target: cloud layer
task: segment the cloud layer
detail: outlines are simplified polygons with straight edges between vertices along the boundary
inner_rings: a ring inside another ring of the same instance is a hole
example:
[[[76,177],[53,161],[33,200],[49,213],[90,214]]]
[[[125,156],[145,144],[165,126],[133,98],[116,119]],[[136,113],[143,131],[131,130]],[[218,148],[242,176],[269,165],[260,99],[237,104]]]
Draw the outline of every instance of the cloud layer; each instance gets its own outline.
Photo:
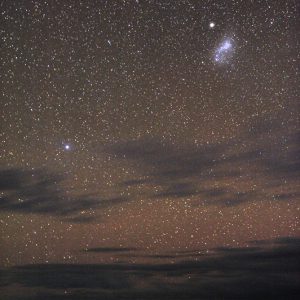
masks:
[[[144,265],[140,264],[72,265],[68,264],[30,265],[15,267],[1,270],[1,290],[5,299],[48,299],[179,299],[297,299],[300,293],[299,283],[300,273],[300,263],[299,259],[300,247],[300,240],[295,238],[281,238],[283,239],[253,242],[253,247],[245,248],[221,248],[213,249],[210,254],[199,256],[197,260],[192,260],[192,252],[169,253],[168,256],[178,258],[174,264],[161,263]],[[16,285],[21,286],[24,291],[28,288],[28,293],[18,296],[18,291],[11,287]],[[116,252],[116,248],[108,249],[104,251]]]
[[[220,143],[196,145],[178,144],[170,144],[158,139],[153,139],[121,142],[106,146],[101,150],[117,161],[119,165],[131,165],[139,176],[130,178],[119,182],[115,182],[115,191],[120,191],[107,196],[101,195],[101,191],[96,195],[87,195],[73,196],[65,190],[63,182],[64,178],[58,174],[54,174],[45,169],[36,170],[10,169],[0,169],[0,191],[2,195],[0,201],[0,211],[54,215],[71,222],[92,222],[95,218],[94,211],[98,211],[138,199],[174,200],[189,199],[194,206],[201,205],[235,206],[242,204],[260,201],[294,201],[299,199],[300,191],[297,185],[300,173],[300,162],[299,135],[297,131],[287,132],[275,124],[262,123],[257,125],[247,132],[237,137]],[[130,191],[130,196],[125,196],[126,191]]]
[[[153,139],[126,142],[114,144],[107,149],[108,153],[112,154],[118,159],[132,162],[141,177],[124,181],[122,185],[133,189],[138,186],[145,186],[152,187],[143,196],[156,199],[169,198],[193,198],[196,202],[208,205],[232,206],[254,201],[279,200],[294,200],[299,198],[300,191],[295,181],[299,179],[300,171],[299,138],[298,133],[288,133],[281,129],[271,131],[266,124],[261,124],[250,131],[230,140],[215,144],[191,145],[169,144],[165,142]]]
[[[58,174],[54,174],[49,172],[45,169],[36,170],[32,171],[14,168],[16,169],[4,169],[0,170],[0,191],[2,194],[0,201],[0,211],[26,213],[42,214],[61,217],[65,220],[73,222],[89,222],[93,220],[94,216],[90,214],[81,214],[82,211],[88,212],[97,209],[104,209],[128,200],[124,197],[118,197],[102,198],[88,195],[78,196],[74,196],[67,193],[63,186],[63,177]]]

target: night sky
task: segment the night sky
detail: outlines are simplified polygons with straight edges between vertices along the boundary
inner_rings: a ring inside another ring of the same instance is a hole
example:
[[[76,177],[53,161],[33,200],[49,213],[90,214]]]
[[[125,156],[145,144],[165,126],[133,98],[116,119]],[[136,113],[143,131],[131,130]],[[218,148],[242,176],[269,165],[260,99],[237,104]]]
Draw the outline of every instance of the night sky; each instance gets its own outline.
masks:
[[[295,255],[300,253],[300,208],[299,85],[300,44],[299,2],[291,0],[235,0],[231,1],[195,0],[125,0],[97,1],[39,0],[7,1],[0,3],[0,102],[1,106],[0,131],[0,262],[2,277],[0,284],[5,299],[93,299],[161,299],[246,299],[244,286],[248,288],[249,299],[257,299],[256,292],[268,299],[292,297],[300,284],[299,263]],[[42,276],[46,273],[58,280]],[[183,296],[181,288],[189,292]],[[85,274],[79,281],[78,273]]]

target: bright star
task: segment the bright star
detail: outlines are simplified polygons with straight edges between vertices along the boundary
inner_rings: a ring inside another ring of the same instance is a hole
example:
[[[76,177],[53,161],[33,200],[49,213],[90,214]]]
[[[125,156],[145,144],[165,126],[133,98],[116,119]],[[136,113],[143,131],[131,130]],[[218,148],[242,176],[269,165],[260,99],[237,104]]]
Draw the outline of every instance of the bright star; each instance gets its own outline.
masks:
[[[70,145],[67,144],[64,146],[65,150],[70,150]]]
[[[215,23],[214,22],[210,22],[209,26],[210,28],[214,28],[215,27]]]

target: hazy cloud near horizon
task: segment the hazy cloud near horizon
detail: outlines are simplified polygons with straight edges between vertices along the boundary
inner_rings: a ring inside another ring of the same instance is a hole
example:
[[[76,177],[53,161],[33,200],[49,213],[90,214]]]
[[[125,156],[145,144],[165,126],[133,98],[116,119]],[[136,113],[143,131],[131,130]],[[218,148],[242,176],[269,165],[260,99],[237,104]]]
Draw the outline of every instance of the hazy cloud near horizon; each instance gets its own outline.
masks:
[[[229,248],[225,247],[212,249],[211,254],[199,255],[197,260],[192,260],[193,254],[197,252],[190,252],[167,253],[177,259],[175,263],[137,264],[120,263],[99,265],[61,264],[27,265],[1,269],[0,289],[4,298],[13,300],[46,299],[97,299],[101,298],[110,299],[183,299],[225,299],[296,299],[300,292],[299,284],[300,280],[300,263],[299,259],[300,247],[300,239],[287,237],[273,240],[253,241],[253,247],[245,248]],[[133,252],[138,249],[99,248],[89,250],[97,252],[125,252],[129,250]],[[23,286],[19,291],[27,292],[20,296],[13,288],[15,284]]]

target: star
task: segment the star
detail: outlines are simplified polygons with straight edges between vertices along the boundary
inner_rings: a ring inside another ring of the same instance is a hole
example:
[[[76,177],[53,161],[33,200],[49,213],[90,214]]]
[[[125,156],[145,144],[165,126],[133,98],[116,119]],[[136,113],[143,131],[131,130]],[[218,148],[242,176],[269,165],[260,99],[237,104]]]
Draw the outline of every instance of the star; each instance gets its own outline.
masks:
[[[64,146],[65,151],[66,150],[70,150],[70,146],[71,145],[67,144],[65,145]]]
[[[214,28],[215,27],[215,23],[214,22],[210,22],[209,26],[210,28]]]

